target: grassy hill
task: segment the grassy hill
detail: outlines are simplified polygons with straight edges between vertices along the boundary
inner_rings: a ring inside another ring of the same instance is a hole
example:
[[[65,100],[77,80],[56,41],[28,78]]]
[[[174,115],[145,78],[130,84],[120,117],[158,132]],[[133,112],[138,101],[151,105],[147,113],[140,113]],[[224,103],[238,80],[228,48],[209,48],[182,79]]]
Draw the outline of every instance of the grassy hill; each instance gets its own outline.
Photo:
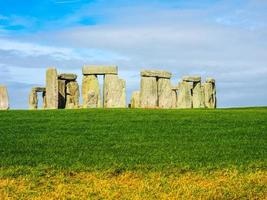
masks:
[[[138,185],[145,180],[155,184],[154,175],[161,174],[159,179],[165,177],[170,182],[170,176],[179,176],[175,183],[186,177],[191,177],[190,182],[198,175],[201,180],[211,176],[215,179],[211,183],[218,181],[218,176],[226,173],[238,179],[232,181],[244,185],[243,180],[255,176],[254,184],[247,187],[248,189],[233,190],[221,192],[222,198],[233,197],[234,194],[239,196],[249,197],[247,191],[251,190],[251,195],[261,198],[265,197],[267,191],[266,187],[267,181],[266,177],[267,155],[267,108],[245,108],[241,109],[193,110],[154,110],[132,109],[107,109],[73,110],[18,111],[6,111],[0,112],[0,195],[9,196],[8,183],[1,189],[1,182],[9,180],[21,181],[28,177],[28,185],[35,179],[47,181],[46,174],[55,178],[62,175],[71,179],[69,173],[75,173],[78,177],[85,173],[82,177],[86,177],[90,174],[96,176],[98,180],[105,180],[109,181],[116,177],[130,176],[129,180],[133,180],[132,173],[140,178]],[[19,197],[36,197],[46,190],[37,186],[32,194],[26,189],[21,192],[13,193]],[[180,194],[189,194],[184,198],[200,197],[203,191],[196,188],[198,192],[191,190]],[[92,191],[84,198],[105,198],[101,192]],[[117,194],[119,190],[115,190],[107,196],[113,198],[112,194]],[[173,190],[160,194],[172,194]],[[210,197],[219,197],[212,193]],[[122,191],[119,195],[128,194]],[[144,194],[150,194],[148,189]],[[227,183],[232,183],[230,178]],[[204,191],[203,195],[208,194]]]

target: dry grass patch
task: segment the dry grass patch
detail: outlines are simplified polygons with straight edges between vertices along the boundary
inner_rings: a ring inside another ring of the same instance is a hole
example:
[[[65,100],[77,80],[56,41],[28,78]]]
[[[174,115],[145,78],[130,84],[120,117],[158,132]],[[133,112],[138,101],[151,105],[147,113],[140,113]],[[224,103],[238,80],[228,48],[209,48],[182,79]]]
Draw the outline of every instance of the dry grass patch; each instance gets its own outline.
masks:
[[[0,179],[0,193],[1,199],[38,199],[42,200],[47,199],[179,199],[267,199],[267,172],[262,170],[251,172],[239,172],[236,170],[219,170],[211,173],[203,172],[188,172],[181,174],[167,174],[159,172],[150,172],[146,174],[139,172],[133,172],[129,171],[116,174],[108,172],[71,172],[65,173],[59,172],[52,175],[48,173],[41,176],[21,176],[14,178],[8,177]]]

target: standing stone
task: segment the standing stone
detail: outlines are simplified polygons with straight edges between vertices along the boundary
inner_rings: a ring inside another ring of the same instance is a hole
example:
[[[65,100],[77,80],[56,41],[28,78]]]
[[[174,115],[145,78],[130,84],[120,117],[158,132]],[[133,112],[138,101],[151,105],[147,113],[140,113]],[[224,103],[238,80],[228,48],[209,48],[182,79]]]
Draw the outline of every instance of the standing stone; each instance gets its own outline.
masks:
[[[120,93],[118,94],[120,98],[119,97],[120,101],[119,99],[119,105],[117,105],[121,108],[126,108],[126,103],[127,105],[126,100],[126,81],[122,79],[119,79],[119,83],[121,90],[117,91]]]
[[[34,110],[38,108],[38,100],[37,91],[34,89],[32,89],[29,96],[29,109]]]
[[[143,108],[156,108],[158,104],[157,81],[156,77],[141,77],[141,81],[140,96],[140,107]]]
[[[171,108],[177,108],[177,91],[176,90],[172,90],[172,104]]]
[[[48,68],[46,74],[46,100],[47,104],[46,108],[49,109],[57,109],[58,107],[58,85],[57,70],[54,68]]]
[[[64,109],[65,108],[66,100],[66,81],[64,80],[58,80],[58,108]]]
[[[182,81],[179,86],[179,91],[178,100],[177,104],[178,108],[192,108],[192,93],[191,91],[192,87],[188,82]]]
[[[46,109],[47,107],[46,93],[46,91],[44,91],[42,92],[43,104],[43,109]]]
[[[131,102],[131,108],[140,108],[140,92],[138,91],[136,91],[132,93]]]
[[[169,78],[159,78],[158,81],[158,104],[159,108],[171,108],[172,106],[172,91],[171,82]]]
[[[203,93],[201,85],[201,82],[193,82],[193,87],[192,92],[193,96],[192,98],[193,104],[193,108],[204,108]]]
[[[5,86],[1,85],[0,86],[0,110],[8,110],[9,108],[9,102],[7,88]]]
[[[82,87],[82,88],[83,108],[98,108],[102,107],[101,102],[100,92],[100,88],[97,76],[95,75],[85,75],[87,76],[83,76]]]
[[[207,78],[206,83],[204,85],[204,90],[205,102],[205,106],[208,108],[216,108],[217,104],[216,106],[217,102],[216,95],[215,80],[211,78]]]
[[[207,107],[205,105],[205,98],[204,85],[201,85],[201,101],[203,105],[202,104],[202,108],[203,108]]]
[[[103,98],[104,96],[104,108],[125,108],[126,106],[126,100],[125,81],[123,80],[118,78],[118,75],[114,75],[108,74],[104,76]]]
[[[66,108],[71,109],[75,108],[79,108],[79,97],[80,95],[79,90],[79,86],[77,82],[75,81],[71,81],[66,84]]]

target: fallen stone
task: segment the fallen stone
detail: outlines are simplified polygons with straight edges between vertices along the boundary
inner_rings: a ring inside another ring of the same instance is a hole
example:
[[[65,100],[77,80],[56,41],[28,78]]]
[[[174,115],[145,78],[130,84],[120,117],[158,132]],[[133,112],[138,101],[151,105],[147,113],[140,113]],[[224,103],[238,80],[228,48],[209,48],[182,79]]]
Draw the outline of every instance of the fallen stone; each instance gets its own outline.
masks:
[[[35,88],[33,88],[30,93],[29,98],[29,109],[34,110],[36,110],[38,107],[38,99],[37,92],[36,92]]]
[[[8,110],[9,108],[9,103],[8,92],[6,86],[0,85],[0,110]]]
[[[104,87],[103,91],[104,103],[104,108],[125,108],[126,106],[126,94],[125,85],[126,85],[124,80],[118,78],[118,75],[113,75],[109,74],[104,76]]]
[[[58,108],[64,109],[65,108],[66,100],[66,81],[64,80],[58,80]]]
[[[183,76],[182,79],[182,81],[191,82],[201,82],[201,77],[199,76]]]
[[[192,108],[192,94],[191,90],[192,86],[187,82],[183,81],[179,84],[179,91],[177,105],[178,108]]]
[[[140,92],[138,91],[136,91],[132,93],[131,100],[131,108],[140,108]]]
[[[170,79],[164,78],[159,78],[158,81],[158,107],[161,108],[165,108],[167,109],[172,107],[172,88]]]
[[[79,86],[77,82],[75,81],[71,81],[66,84],[66,108],[69,109],[79,108],[79,99],[80,95],[79,90]]]
[[[46,101],[47,105],[46,108],[49,109],[57,109],[58,107],[58,81],[57,70],[54,68],[48,68],[46,72]]]
[[[143,108],[157,108],[158,102],[157,82],[157,78],[155,77],[146,77],[142,76],[141,78],[140,99],[140,107]]]
[[[166,78],[171,78],[172,74],[170,72],[159,70],[145,70],[141,71],[141,76],[146,77],[151,77]]]
[[[76,74],[66,73],[62,73],[64,74],[60,74],[58,77],[58,79],[71,81],[75,81],[77,79],[77,75]]]
[[[98,108],[102,107],[100,92],[100,88],[98,79],[96,75],[85,75],[87,76],[83,76],[82,87],[83,108]]]
[[[86,75],[103,75],[110,74],[117,75],[118,73],[118,67],[116,66],[84,66],[82,69],[83,74]]]

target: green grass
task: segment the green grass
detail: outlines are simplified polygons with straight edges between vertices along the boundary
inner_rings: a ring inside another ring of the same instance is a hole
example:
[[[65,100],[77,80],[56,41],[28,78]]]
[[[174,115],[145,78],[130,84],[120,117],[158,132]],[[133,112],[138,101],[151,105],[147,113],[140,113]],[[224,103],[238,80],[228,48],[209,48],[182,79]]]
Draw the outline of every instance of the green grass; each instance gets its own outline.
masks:
[[[267,108],[247,108],[241,109],[193,110],[153,110],[131,109],[102,109],[80,110],[12,111],[0,111],[0,168],[14,168],[19,167],[28,168],[44,166],[57,169],[90,170],[127,169],[131,170],[142,169],[154,170],[177,169],[206,169],[235,167],[240,168],[255,168],[266,169],[267,163]]]

